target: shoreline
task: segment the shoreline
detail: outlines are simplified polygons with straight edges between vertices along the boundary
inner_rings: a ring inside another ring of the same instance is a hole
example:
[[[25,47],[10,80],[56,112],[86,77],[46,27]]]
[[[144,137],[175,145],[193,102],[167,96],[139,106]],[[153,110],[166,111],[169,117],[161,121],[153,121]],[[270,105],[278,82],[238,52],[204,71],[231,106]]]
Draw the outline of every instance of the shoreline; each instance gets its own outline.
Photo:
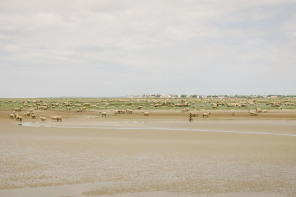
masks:
[[[80,112],[72,111],[56,111],[48,110],[50,111],[42,110],[34,110],[34,111],[38,120],[40,116],[47,116],[48,118],[53,115],[61,115],[67,118],[89,117],[96,118],[100,119],[102,117],[99,113],[103,111],[107,112],[107,117],[104,119],[140,119],[154,119],[177,119],[181,120],[189,118],[189,112],[196,113],[198,116],[193,119],[201,119],[205,120],[210,119],[223,119],[221,120],[230,119],[230,120],[237,119],[252,119],[250,120],[259,119],[275,119],[292,120],[296,120],[296,109],[272,110],[267,111],[266,113],[262,112],[255,116],[250,116],[249,110],[236,110],[230,109],[232,110],[192,110],[188,112],[181,112],[180,110],[136,110],[131,114],[115,114],[115,110],[96,110]],[[9,114],[12,113],[12,110],[0,110],[0,121],[9,119]],[[23,115],[27,112],[26,111],[22,111],[17,113],[22,115],[25,121],[32,118]],[[204,113],[211,113],[208,118],[203,118],[202,115]],[[149,112],[149,116],[145,117],[143,115],[144,111]],[[234,116],[231,114],[234,113]]]

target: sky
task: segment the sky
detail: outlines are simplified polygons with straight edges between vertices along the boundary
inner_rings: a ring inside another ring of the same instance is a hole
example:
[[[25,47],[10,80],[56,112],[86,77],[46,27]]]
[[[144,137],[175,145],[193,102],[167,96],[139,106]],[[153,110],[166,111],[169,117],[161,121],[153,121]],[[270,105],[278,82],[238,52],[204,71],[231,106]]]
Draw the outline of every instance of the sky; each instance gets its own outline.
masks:
[[[109,97],[144,94],[233,95],[276,94],[291,95],[296,93],[296,0],[171,0],[14,0],[0,0],[0,97],[58,97],[62,96],[89,97]]]

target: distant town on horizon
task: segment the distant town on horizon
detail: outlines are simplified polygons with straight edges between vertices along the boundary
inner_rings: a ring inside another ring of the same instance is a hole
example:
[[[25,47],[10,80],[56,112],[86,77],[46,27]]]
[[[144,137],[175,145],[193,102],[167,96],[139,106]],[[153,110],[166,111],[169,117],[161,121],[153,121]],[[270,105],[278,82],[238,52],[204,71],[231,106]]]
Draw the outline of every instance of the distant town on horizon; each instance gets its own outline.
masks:
[[[36,97],[39,98],[296,98],[296,95],[282,95],[278,94],[260,95],[238,95],[240,94],[232,95],[226,95],[228,94],[223,95],[217,94],[217,95],[191,94],[160,94],[156,93],[158,94],[142,94],[136,95],[116,96],[69,96],[49,97]]]
[[[179,95],[177,94],[144,94],[142,95],[133,95],[125,96],[125,98],[295,98],[296,96],[296,95],[256,95],[216,95],[200,95],[194,94],[190,95],[184,94]]]

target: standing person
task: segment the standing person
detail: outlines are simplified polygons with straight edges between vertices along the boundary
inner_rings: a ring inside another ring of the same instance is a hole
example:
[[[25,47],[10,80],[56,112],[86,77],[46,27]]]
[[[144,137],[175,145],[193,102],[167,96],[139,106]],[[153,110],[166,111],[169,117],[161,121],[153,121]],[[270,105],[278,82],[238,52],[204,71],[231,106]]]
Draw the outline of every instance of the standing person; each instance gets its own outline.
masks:
[[[193,116],[191,112],[189,115],[189,121],[192,122],[193,120],[192,116]]]

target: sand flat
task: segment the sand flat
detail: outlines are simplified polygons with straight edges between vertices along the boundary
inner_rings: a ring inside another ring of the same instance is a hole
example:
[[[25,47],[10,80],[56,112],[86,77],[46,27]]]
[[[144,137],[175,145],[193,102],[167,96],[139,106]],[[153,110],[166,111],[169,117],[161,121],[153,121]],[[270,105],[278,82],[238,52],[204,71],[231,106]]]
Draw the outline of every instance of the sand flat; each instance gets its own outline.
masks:
[[[38,192],[52,190],[52,196],[105,196],[110,194],[120,197],[132,195],[139,196],[157,195],[162,196],[232,196],[244,196],[252,194],[252,196],[295,196],[296,190],[296,122],[293,118],[263,119],[246,119],[242,118],[234,119],[217,117],[207,119],[197,118],[191,123],[183,116],[167,116],[159,114],[148,118],[139,115],[129,116],[112,116],[104,118],[92,114],[66,117],[61,123],[49,121],[42,123],[38,120],[25,119],[22,123],[28,126],[18,126],[16,120],[11,120],[6,117],[6,112],[2,112],[0,123],[0,196],[17,196],[18,192],[27,190],[31,196],[38,196]],[[71,187],[79,188],[74,191]]]

